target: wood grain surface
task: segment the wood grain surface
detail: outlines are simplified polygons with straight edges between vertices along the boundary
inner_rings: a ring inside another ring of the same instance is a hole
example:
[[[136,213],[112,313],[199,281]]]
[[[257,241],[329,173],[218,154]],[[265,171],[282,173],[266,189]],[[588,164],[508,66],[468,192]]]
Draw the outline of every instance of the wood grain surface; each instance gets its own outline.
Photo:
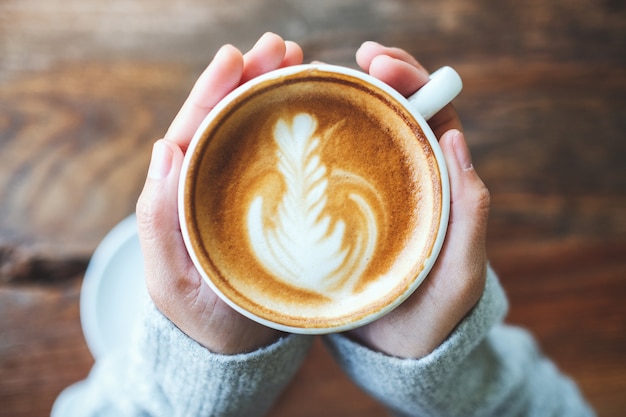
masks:
[[[164,133],[198,75],[221,44],[231,43],[246,51],[264,31],[272,31],[302,44],[306,59],[354,66],[354,52],[363,41],[373,40],[407,49],[432,70],[443,64],[453,65],[464,79],[464,91],[455,103],[463,121],[476,166],[492,194],[488,250],[511,301],[508,321],[531,330],[542,348],[564,372],[573,377],[600,416],[622,416],[626,408],[626,201],[626,3],[618,0],[384,0],[264,0],[107,0],[3,0],[0,4],[0,416],[47,416],[55,397],[66,386],[85,377],[93,363],[80,328],[78,305],[82,276],[93,250],[111,227],[132,212],[144,180],[152,143]],[[270,416],[383,416],[386,411],[352,385],[318,342],[294,381],[273,409]]]

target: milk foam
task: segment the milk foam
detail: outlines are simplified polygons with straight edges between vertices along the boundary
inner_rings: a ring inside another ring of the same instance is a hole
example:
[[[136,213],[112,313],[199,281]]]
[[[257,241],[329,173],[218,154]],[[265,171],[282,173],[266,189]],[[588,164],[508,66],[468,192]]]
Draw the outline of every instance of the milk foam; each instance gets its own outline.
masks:
[[[277,122],[273,132],[277,159],[276,170],[286,185],[277,210],[265,218],[262,195],[257,196],[251,203],[247,217],[249,242],[257,259],[266,270],[276,278],[289,285],[322,294],[327,297],[336,298],[353,292],[374,253],[379,231],[373,204],[369,202],[370,196],[351,193],[349,197],[358,209],[363,227],[350,234],[351,238],[346,234],[346,222],[327,213],[328,184],[333,178],[320,156],[320,138],[316,135],[317,121],[311,114],[302,113],[295,116],[291,122],[282,119]],[[374,189],[365,179],[358,177],[354,179]],[[332,128],[325,134],[332,134]]]

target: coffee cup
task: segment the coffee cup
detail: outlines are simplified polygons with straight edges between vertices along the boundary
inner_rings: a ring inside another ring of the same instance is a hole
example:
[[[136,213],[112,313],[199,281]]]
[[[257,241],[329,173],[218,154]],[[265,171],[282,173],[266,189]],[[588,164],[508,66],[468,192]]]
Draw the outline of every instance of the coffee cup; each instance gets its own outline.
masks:
[[[192,139],[184,159],[179,188],[179,212],[182,235],[191,258],[205,281],[223,300],[240,313],[267,326],[292,333],[317,334],[342,331],[361,326],[387,314],[412,294],[430,272],[443,243],[449,216],[449,187],[447,171],[440,147],[426,120],[450,102],[461,91],[461,80],[455,71],[447,66],[432,74],[428,83],[408,99],[383,82],[355,69],[325,64],[306,64],[278,69],[243,84],[218,103],[207,116]]]

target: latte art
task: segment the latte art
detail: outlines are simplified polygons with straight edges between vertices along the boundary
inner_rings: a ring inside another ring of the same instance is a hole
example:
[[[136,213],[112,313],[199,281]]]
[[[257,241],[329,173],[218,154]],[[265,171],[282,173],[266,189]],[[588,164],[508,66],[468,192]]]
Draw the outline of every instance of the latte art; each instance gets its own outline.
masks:
[[[368,264],[376,248],[378,229],[373,206],[367,200],[368,196],[352,193],[348,196],[358,209],[357,215],[361,216],[364,227],[356,231],[348,241],[346,234],[346,222],[342,219],[336,219],[325,213],[328,200],[328,183],[333,177],[322,160],[319,152],[320,138],[315,136],[317,125],[315,118],[308,114],[297,114],[290,123],[282,119],[278,121],[274,130],[274,139],[277,146],[277,169],[285,185],[285,191],[275,212],[266,219],[263,214],[263,196],[256,197],[251,204],[247,218],[249,241],[258,260],[269,273],[286,284],[322,294],[330,298],[353,292],[358,281]],[[365,179],[356,177],[356,181],[368,184]],[[326,134],[333,134],[331,128]]]

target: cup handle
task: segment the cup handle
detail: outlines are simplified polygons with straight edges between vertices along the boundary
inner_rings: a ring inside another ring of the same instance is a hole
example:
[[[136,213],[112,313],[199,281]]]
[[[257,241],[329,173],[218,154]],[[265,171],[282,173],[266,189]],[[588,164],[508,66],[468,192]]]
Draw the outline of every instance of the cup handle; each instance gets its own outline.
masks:
[[[425,120],[429,119],[449,103],[459,94],[462,89],[462,81],[458,73],[452,68],[448,66],[444,66],[431,74],[429,81],[414,94],[407,99],[418,112],[423,116]]]

